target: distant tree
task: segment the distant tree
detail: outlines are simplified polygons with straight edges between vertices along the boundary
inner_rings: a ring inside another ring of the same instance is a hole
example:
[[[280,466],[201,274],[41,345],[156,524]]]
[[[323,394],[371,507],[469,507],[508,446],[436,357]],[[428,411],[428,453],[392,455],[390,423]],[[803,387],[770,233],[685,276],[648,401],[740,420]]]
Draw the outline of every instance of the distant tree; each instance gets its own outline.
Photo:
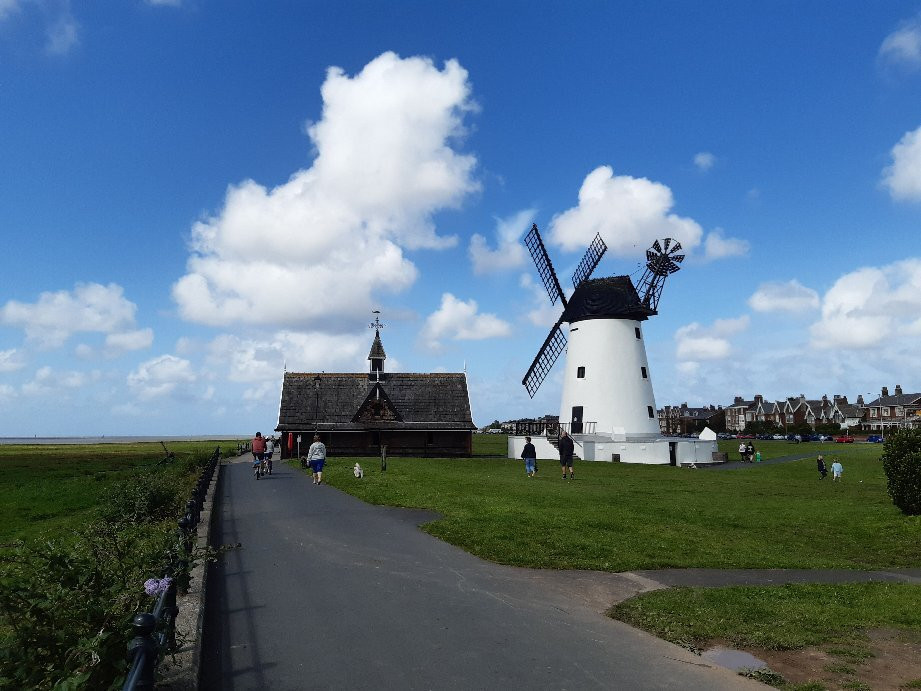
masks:
[[[888,491],[894,503],[905,515],[921,515],[921,428],[911,430],[899,430],[886,438],[882,458],[883,468],[887,477]]]
[[[841,433],[841,428],[840,424],[831,422],[833,423],[827,423],[817,424],[815,430],[818,434],[832,435],[836,435]]]
[[[759,434],[776,433],[780,431],[780,429],[774,422],[768,421],[751,421],[746,424],[745,429],[745,433],[754,434]]]

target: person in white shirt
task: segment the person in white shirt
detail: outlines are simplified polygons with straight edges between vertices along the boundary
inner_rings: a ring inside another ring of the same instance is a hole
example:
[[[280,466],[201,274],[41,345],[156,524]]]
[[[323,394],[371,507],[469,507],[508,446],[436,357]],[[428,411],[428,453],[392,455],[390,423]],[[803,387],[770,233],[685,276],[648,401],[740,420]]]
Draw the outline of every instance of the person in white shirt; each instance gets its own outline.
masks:
[[[326,458],[326,447],[320,440],[319,434],[315,434],[311,445],[308,452],[308,462],[313,471],[313,483],[317,485],[321,484],[322,480],[322,473]]]

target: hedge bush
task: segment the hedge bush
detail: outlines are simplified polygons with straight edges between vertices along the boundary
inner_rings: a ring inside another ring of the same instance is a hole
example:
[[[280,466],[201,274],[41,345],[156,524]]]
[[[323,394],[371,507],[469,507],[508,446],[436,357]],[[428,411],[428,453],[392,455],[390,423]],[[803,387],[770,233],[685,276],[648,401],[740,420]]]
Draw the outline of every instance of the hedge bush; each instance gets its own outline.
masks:
[[[921,428],[911,430],[901,430],[887,437],[884,446],[882,461],[888,484],[888,491],[895,505],[906,515],[921,515]]]

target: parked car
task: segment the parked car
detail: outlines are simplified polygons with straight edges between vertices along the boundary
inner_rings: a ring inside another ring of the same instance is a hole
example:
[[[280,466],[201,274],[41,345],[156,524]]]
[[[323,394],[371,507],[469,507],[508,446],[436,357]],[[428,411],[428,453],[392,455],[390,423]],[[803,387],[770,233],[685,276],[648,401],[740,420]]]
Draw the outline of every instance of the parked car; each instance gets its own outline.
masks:
[[[881,435],[872,435],[868,436],[866,441],[869,443],[881,443],[885,440],[884,439]]]
[[[848,435],[843,435],[834,438],[835,443],[854,443],[854,438]]]
[[[831,435],[820,435],[820,441],[827,442],[829,442],[834,441],[834,437]]]
[[[772,437],[773,440],[777,440],[782,441],[786,439],[786,437],[782,434],[774,434]]]
[[[755,439],[755,435],[751,434],[744,433],[742,434],[738,434],[736,438],[741,439]]]

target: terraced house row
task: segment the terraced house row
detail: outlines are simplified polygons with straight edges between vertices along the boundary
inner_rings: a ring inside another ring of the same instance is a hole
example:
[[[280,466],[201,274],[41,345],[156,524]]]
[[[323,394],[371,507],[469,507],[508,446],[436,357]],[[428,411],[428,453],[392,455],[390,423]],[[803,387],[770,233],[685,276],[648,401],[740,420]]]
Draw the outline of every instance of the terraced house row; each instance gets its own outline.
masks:
[[[861,393],[852,404],[845,395],[833,395],[830,399],[826,394],[817,399],[807,399],[804,394],[770,402],[758,393],[750,401],[736,395],[732,404],[691,407],[684,403],[679,406],[666,406],[657,413],[662,434],[686,434],[698,431],[705,426],[717,431],[740,432],[753,422],[771,423],[781,429],[807,424],[814,429],[817,425],[836,424],[843,430],[866,432],[882,432],[899,428],[921,427],[921,393],[903,393],[901,385],[896,385],[891,396],[887,387],[882,387],[880,395],[868,402]]]

